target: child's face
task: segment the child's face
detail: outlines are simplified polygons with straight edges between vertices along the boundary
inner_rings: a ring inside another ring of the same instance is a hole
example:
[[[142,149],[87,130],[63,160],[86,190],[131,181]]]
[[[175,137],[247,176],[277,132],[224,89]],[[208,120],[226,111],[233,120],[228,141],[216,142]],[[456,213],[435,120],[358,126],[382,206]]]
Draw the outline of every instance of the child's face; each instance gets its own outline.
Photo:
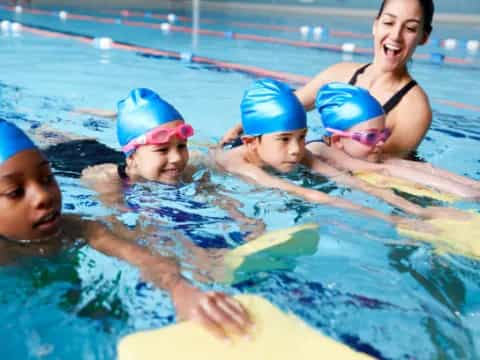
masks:
[[[333,134],[332,138],[335,145],[346,153],[353,157],[362,159],[373,162],[377,162],[381,160],[382,149],[384,142],[382,141],[373,146],[369,146],[349,138],[339,137]],[[381,130],[385,129],[385,116],[383,115],[356,125],[347,130],[350,132],[361,132],[372,129]]]
[[[267,134],[260,137],[255,138],[254,146],[258,156],[266,165],[272,167],[278,171],[286,173],[294,170],[304,157],[305,153],[305,139],[307,131],[306,129],[301,129],[299,130]]]
[[[61,193],[52,173],[48,162],[38,150],[27,150],[18,153],[0,165],[0,235],[12,240],[39,240],[47,238],[59,232],[61,211]]]
[[[189,154],[186,140],[182,140],[175,136],[173,136],[168,143],[157,145],[144,145],[139,147],[127,160],[128,169],[136,175],[150,181],[156,181],[173,185],[179,182],[188,162]],[[177,127],[182,121],[174,121],[165,125],[165,127]]]

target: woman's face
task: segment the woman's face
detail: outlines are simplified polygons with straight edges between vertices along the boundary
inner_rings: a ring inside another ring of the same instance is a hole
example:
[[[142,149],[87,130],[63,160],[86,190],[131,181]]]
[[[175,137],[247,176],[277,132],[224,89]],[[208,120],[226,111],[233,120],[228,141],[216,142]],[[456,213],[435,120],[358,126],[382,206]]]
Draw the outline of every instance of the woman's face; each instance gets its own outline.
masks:
[[[403,68],[412,56],[417,46],[426,42],[429,34],[425,34],[423,30],[423,10],[418,0],[389,0],[386,3],[382,13],[379,18],[375,20],[373,27],[375,59],[375,62],[381,66],[384,71],[394,71]]]
[[[38,150],[27,150],[18,153],[0,165],[0,234],[12,240],[42,240],[56,234],[60,228],[61,206],[61,193],[52,173],[48,162]]]
[[[368,146],[349,138],[343,138],[333,135],[332,137],[334,145],[352,157],[362,159],[373,162],[378,162],[381,160],[382,148],[385,142],[382,141],[373,146]],[[368,130],[375,129],[380,131],[385,128],[385,116],[383,115],[356,125],[347,130],[350,132],[362,132]]]
[[[139,147],[131,156],[127,158],[127,164],[129,175],[137,176],[150,181],[156,181],[167,184],[174,185],[180,181],[189,159],[189,154],[186,140],[180,140],[177,136],[173,136],[167,143],[158,145],[144,145]],[[173,121],[163,126],[166,128],[175,127],[184,122],[180,121]]]

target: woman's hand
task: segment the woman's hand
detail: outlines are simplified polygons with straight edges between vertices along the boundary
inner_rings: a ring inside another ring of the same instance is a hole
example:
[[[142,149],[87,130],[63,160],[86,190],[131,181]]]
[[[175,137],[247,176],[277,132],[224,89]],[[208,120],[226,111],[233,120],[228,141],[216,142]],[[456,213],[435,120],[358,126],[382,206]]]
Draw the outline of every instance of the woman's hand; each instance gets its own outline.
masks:
[[[232,128],[225,133],[223,137],[220,141],[220,146],[224,146],[229,143],[232,142],[238,138],[243,134],[243,128],[241,124],[237,124]]]
[[[248,314],[241,304],[234,299],[220,292],[203,292],[191,285],[187,281],[182,280],[172,289],[171,294],[177,313],[177,317],[182,320],[192,320],[198,322],[214,335],[222,340],[226,340],[233,334],[242,335],[246,335],[252,323]]]

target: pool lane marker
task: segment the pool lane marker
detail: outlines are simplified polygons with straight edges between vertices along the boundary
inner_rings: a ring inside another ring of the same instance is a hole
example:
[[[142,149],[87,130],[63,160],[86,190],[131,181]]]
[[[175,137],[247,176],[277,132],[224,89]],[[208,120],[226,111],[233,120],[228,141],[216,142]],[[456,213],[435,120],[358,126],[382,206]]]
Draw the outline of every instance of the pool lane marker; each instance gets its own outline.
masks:
[[[371,39],[374,37],[369,33],[338,30],[333,30],[324,25],[310,26],[306,25],[297,27],[284,25],[261,24],[259,23],[239,21],[229,21],[207,18],[202,18],[199,23],[210,24],[225,24],[245,28],[252,28],[285,32],[298,33],[304,27],[315,29],[321,29],[321,35],[316,37],[321,37],[324,33],[326,36],[358,39]],[[480,48],[480,40],[466,40],[451,38],[439,39],[441,38],[431,38],[429,42],[431,45],[449,50],[452,50],[459,47],[463,47],[471,53],[476,53]],[[100,13],[126,17],[138,17],[158,19],[168,20],[170,16],[175,15],[177,19],[184,23],[192,23],[192,18],[184,16],[178,16],[172,13],[166,15],[147,12],[124,10],[101,10]]]
[[[200,56],[191,55],[188,59],[190,62],[207,65],[212,65],[221,69],[225,69],[254,76],[259,77],[268,77],[298,85],[303,85],[310,81],[311,77],[284,72],[268,70],[258,67],[223,61]],[[24,23],[20,23],[23,30],[38,36],[61,39],[68,39],[75,40],[88,45],[94,45],[96,38],[72,32],[60,31],[45,27],[34,26]],[[111,41],[111,48],[126,51],[139,53],[142,55],[148,55],[167,58],[181,61],[185,61],[185,54],[180,52],[150,48],[124,42],[119,42]],[[480,112],[480,107],[459,102],[440,99],[434,99],[434,101],[451,107],[478,112]]]
[[[269,70],[258,67],[223,61],[201,56],[192,55],[189,58],[190,62],[207,65],[212,65],[222,69],[226,69],[242,73],[253,75],[257,77],[269,77],[299,85],[307,83],[310,79],[309,77],[290,73]],[[89,45],[93,44],[96,38],[72,32],[59,31],[46,27],[33,26],[29,24],[22,23],[23,30],[39,36],[62,39],[72,39]],[[142,54],[164,57],[176,60],[186,61],[186,54],[181,52],[157,49],[150,48],[124,42],[111,41],[111,48],[133,52],[138,52]]]
[[[245,34],[221,31],[202,29],[197,30],[200,35],[251,41],[265,43],[272,43],[298,47],[360,55],[369,55],[373,54],[373,49],[369,48],[361,48],[352,43],[345,43],[341,45],[304,41],[293,40],[250,34]],[[193,28],[168,24],[168,29],[162,24],[138,21],[122,20],[111,18],[106,18],[88,15],[84,15],[68,13],[68,19],[111,24],[123,24],[129,26],[156,29],[167,31],[186,33],[193,33]],[[472,66],[476,69],[475,62],[470,59],[451,57],[436,53],[429,54],[414,54],[412,58],[439,65],[443,63],[458,65],[463,65]],[[34,14],[52,16],[59,16],[58,12],[35,9],[24,9],[23,12],[27,12]],[[11,12],[14,11],[14,7],[8,6],[0,6],[0,8]]]

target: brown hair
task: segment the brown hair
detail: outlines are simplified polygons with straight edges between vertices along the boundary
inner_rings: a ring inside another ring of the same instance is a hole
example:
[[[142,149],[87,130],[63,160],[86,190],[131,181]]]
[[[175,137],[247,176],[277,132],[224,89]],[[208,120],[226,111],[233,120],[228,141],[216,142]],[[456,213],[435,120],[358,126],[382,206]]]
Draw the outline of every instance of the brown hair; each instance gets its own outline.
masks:
[[[422,8],[423,12],[423,30],[425,34],[430,34],[432,30],[432,25],[434,10],[434,5],[433,0],[418,0],[419,3]],[[377,20],[382,14],[385,6],[388,0],[383,0],[377,16]]]

